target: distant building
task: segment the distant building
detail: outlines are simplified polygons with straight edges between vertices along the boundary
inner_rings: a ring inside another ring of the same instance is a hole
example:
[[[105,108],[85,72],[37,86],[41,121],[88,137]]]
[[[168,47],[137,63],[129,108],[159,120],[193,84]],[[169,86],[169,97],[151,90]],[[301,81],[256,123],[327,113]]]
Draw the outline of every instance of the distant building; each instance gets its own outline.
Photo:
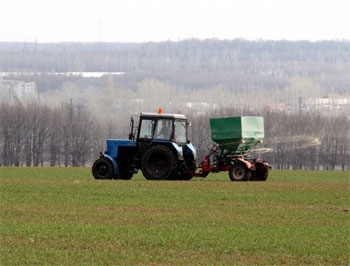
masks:
[[[1,101],[9,102],[10,103],[14,102],[32,100],[36,100],[38,99],[38,95],[37,91],[36,84],[35,82],[28,82],[9,80],[4,80],[0,78],[0,97]]]
[[[346,112],[350,110],[350,98],[333,97],[329,97],[327,95],[326,97],[318,98],[299,98],[299,110],[302,111],[306,110],[307,111],[313,111],[338,112],[342,112],[346,111]]]

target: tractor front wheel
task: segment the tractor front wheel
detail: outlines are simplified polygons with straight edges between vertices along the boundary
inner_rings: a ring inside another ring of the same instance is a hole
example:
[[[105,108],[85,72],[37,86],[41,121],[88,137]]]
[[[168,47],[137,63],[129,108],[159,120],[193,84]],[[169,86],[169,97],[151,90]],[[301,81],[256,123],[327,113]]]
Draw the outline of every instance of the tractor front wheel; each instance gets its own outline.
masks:
[[[95,161],[92,167],[92,173],[95,179],[112,179],[113,177],[113,173],[114,171],[112,163],[106,158],[99,158],[99,159]]]
[[[148,149],[145,153],[142,159],[142,172],[146,179],[151,180],[171,180],[176,173],[178,166],[178,162],[176,157],[174,153],[166,146],[157,145]]]
[[[229,176],[231,181],[245,181],[249,180],[251,173],[247,166],[242,163],[237,163],[230,168],[229,172]]]

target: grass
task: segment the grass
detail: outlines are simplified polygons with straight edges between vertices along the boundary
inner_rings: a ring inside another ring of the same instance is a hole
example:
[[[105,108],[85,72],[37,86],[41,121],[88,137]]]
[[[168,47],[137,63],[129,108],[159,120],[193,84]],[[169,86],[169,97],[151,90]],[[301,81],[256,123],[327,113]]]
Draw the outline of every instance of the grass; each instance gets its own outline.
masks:
[[[139,174],[129,181],[94,181],[89,168],[4,168],[0,168],[1,220],[0,265],[7,265],[350,265],[349,253],[350,247],[349,232],[350,172],[281,171],[273,170],[267,182],[230,182],[227,173],[211,174],[205,179],[194,179],[190,181],[147,181]]]

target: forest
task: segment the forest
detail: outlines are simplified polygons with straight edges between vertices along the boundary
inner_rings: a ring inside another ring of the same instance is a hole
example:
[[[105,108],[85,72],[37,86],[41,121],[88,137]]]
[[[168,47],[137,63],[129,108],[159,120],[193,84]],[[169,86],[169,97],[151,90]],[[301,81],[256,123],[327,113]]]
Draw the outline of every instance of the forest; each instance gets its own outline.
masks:
[[[263,115],[265,122],[265,141],[254,153],[269,162],[277,169],[350,170],[350,122],[349,118],[350,80],[349,73],[350,41],[324,41],[318,42],[296,41],[197,40],[193,39],[176,42],[146,43],[0,43],[0,72],[7,74],[1,79],[18,80],[37,83],[38,100],[9,102],[1,98],[0,165],[55,166],[89,166],[104,148],[106,138],[128,138],[130,116],[143,112],[154,112],[161,106],[166,112],[185,113],[191,122],[190,137],[198,152],[198,162],[207,152],[211,142],[208,118],[247,115]],[[313,99],[334,99],[340,99],[347,104],[335,106],[318,106]],[[70,74],[72,72],[106,72],[100,77],[88,77]]]

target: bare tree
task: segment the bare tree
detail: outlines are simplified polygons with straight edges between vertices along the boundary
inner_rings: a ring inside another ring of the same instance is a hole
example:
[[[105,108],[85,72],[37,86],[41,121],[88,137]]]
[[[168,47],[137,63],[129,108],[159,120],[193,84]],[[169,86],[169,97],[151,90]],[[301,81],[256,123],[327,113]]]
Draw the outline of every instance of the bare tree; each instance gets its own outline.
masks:
[[[49,124],[48,139],[48,146],[49,160],[50,166],[55,166],[57,162],[58,166],[62,165],[61,164],[60,159],[61,153],[61,149],[63,137],[63,130],[62,128],[64,121],[62,113],[62,110],[58,109],[54,109],[50,114]]]
[[[8,166],[14,165],[15,166],[19,166],[21,162],[21,157],[22,145],[24,140],[25,124],[25,110],[22,104],[12,105],[2,104],[1,111],[1,125],[4,144],[3,145],[3,165]]]

